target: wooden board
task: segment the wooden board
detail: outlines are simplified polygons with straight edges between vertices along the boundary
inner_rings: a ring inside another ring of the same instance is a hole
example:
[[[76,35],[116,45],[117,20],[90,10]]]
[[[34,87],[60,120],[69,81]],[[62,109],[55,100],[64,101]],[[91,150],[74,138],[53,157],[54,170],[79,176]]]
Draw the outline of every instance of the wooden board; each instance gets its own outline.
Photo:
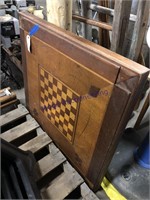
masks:
[[[0,116],[0,125],[1,127],[8,124],[10,122],[12,122],[24,116],[29,113],[25,107],[24,106],[20,106],[20,107],[10,112],[5,114],[5,115]]]
[[[80,172],[92,189],[97,190],[102,179],[105,174],[114,152],[119,139],[131,114],[135,103],[140,93],[148,74],[148,70],[142,66],[117,54],[66,31],[33,16],[25,13],[21,13],[20,18],[22,49],[24,61],[23,62],[25,82],[27,105],[31,113],[34,117],[60,148],[68,158],[76,169]],[[39,24],[40,28],[36,34],[31,37],[31,52],[27,51],[26,36],[31,28],[35,24]]]
[[[1,138],[7,140],[5,141],[11,142],[17,138],[18,138],[32,131],[39,126],[37,122],[32,118],[33,119],[29,120],[28,121],[13,128],[3,133],[6,133],[4,134],[3,135],[2,133]]]
[[[63,167],[64,167],[64,172],[55,180],[52,183],[42,194],[42,198],[45,199],[64,199],[69,194],[77,187],[82,183],[83,183],[83,180],[79,174],[66,162]],[[58,193],[58,191],[61,191],[61,193]]]
[[[43,135],[40,135],[27,142],[19,147],[20,149],[24,150],[28,149],[29,150],[33,153],[37,152],[38,151],[44,147],[44,146],[48,145],[51,141],[51,140],[47,135],[45,132]]]
[[[40,172],[38,176],[38,177],[37,181],[38,180],[54,169],[63,163],[66,159],[60,151],[59,151],[54,155],[48,154],[48,155],[44,157],[40,160],[37,163],[37,167]]]

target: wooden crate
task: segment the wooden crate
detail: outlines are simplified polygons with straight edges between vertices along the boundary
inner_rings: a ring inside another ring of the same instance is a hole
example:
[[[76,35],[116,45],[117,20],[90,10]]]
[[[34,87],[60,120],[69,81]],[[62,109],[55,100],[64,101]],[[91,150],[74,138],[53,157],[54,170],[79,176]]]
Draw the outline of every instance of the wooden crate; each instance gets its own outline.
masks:
[[[148,74],[148,69],[130,60],[86,40],[78,37],[71,33],[63,30],[53,25],[27,13],[20,13],[20,20],[23,60],[27,105],[32,115],[66,155],[76,169],[82,174],[89,185],[92,189],[97,190],[101,181],[105,174],[121,135],[132,112],[135,103],[141,91]],[[31,53],[27,49],[26,37],[30,30],[36,23],[41,27],[36,34],[31,37]]]
[[[86,184],[83,179],[73,167],[69,163],[65,157],[61,152],[55,145],[49,136],[42,130],[37,122],[31,116],[28,111],[23,105],[19,104],[17,108],[4,114],[0,116],[0,122],[2,133],[0,137],[16,146],[25,151],[30,151],[34,154],[36,161],[35,169],[36,175],[36,182],[41,193],[42,199],[63,199],[67,197],[70,198],[83,199],[94,200],[92,199],[98,200],[97,196],[90,190]]]

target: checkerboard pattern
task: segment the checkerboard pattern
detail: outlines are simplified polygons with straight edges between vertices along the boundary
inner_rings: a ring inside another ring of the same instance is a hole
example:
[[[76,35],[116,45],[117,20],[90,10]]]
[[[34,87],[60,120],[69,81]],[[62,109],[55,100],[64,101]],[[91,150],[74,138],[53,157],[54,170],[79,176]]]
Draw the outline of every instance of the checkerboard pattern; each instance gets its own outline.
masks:
[[[71,142],[73,142],[74,135],[77,117],[79,105],[79,101],[76,100],[80,97],[63,83],[55,77],[53,76],[42,68],[40,68],[40,106],[41,110],[44,114],[57,129]]]

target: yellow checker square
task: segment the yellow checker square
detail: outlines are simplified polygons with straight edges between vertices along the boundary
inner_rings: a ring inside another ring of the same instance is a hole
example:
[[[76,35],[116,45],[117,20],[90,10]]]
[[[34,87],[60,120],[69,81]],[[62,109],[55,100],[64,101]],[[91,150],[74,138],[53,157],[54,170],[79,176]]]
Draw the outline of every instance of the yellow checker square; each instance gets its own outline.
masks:
[[[48,107],[48,102],[44,101],[44,109],[46,109],[47,111]]]
[[[40,71],[40,73],[44,78],[44,70],[42,68]]]
[[[51,107],[52,105],[52,101],[49,97],[48,99],[48,102]]]
[[[77,103],[75,102],[73,102],[72,101],[71,106],[76,109],[77,107]]]
[[[54,109],[56,105],[57,107],[56,102],[57,104],[57,100],[53,95],[52,99],[53,105],[54,103]]]
[[[51,96],[53,91],[50,87],[49,88],[48,86],[48,91]]]
[[[44,99],[45,96],[43,92],[41,92],[41,97]]]
[[[64,117],[60,115],[59,119],[60,119],[61,122],[64,122]]]
[[[60,103],[61,102],[61,98],[62,99],[60,95],[58,93],[57,95],[57,99]]]
[[[55,124],[55,119],[51,117],[51,123],[54,124]]]
[[[69,117],[65,112],[65,114],[64,118],[69,122]]]
[[[49,82],[53,83],[53,77],[49,75],[48,78]]]
[[[48,107],[48,109],[47,113],[50,115],[51,115],[51,111]]]
[[[62,93],[62,97],[65,101],[67,99],[67,95],[63,92]]]
[[[55,116],[56,111],[53,107],[51,110],[51,114],[52,112]]]
[[[69,134],[67,134],[67,138],[69,139],[70,142],[72,140],[72,136]]]
[[[56,106],[56,110],[59,114],[60,112],[60,107],[58,106]]]
[[[44,82],[48,87],[48,79],[46,78],[44,78]]]
[[[68,127],[71,131],[73,131],[73,127],[69,122]]]
[[[44,93],[45,97],[48,97],[48,91],[45,90]]]
[[[57,86],[62,92],[62,82],[61,84],[58,80],[57,85]]]
[[[42,81],[40,81],[40,84],[43,89],[45,86],[44,82]]]
[[[72,104],[68,103],[67,102],[66,107],[68,110],[71,110],[71,105]]]
[[[69,90],[67,90],[67,96],[71,98],[72,99],[73,92]]]
[[[63,128],[67,133],[68,129],[68,128],[64,123]]]
[[[70,112],[70,117],[74,122],[75,118],[75,115],[74,114]]]
[[[57,93],[57,88],[54,84],[53,87],[53,92]]]
[[[55,117],[55,121],[58,123],[59,123],[59,119],[56,115]]]
[[[63,112],[65,112],[65,107],[62,103],[61,106],[62,107],[60,107]]]

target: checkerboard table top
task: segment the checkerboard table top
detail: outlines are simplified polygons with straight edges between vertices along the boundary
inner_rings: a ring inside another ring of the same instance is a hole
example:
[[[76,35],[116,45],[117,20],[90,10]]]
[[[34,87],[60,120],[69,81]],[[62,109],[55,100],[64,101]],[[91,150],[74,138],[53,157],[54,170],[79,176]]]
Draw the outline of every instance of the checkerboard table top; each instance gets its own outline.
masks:
[[[75,100],[78,99],[79,96],[61,81],[59,80],[55,77],[42,68],[40,68],[40,106],[41,110],[44,114],[57,129],[71,142],[73,142],[74,135],[77,118],[79,103],[79,102]]]

